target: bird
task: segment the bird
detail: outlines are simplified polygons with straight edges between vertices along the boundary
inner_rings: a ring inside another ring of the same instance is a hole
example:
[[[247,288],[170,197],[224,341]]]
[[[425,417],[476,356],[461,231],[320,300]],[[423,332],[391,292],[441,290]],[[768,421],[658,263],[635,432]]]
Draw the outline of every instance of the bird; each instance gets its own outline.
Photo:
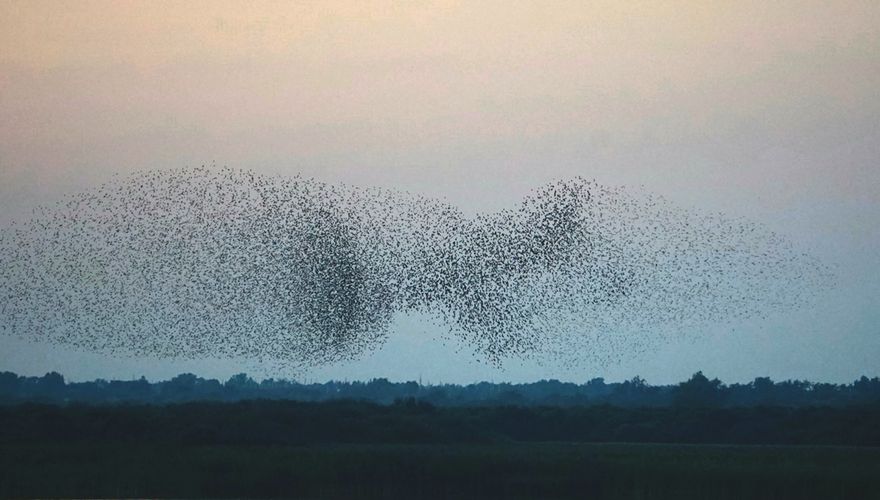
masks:
[[[5,334],[115,355],[194,359],[234,357],[276,361],[301,370],[362,358],[385,344],[397,314],[427,313],[470,347],[475,358],[498,367],[512,359],[551,359],[568,365],[585,361],[610,363],[668,341],[669,330],[684,335],[709,322],[769,315],[773,310],[804,307],[835,280],[828,266],[756,222],[677,206],[658,195],[579,177],[555,181],[532,191],[511,208],[469,216],[447,201],[401,190],[331,184],[300,176],[268,176],[250,170],[205,166],[137,171],[33,209],[31,218],[0,229],[0,327]]]

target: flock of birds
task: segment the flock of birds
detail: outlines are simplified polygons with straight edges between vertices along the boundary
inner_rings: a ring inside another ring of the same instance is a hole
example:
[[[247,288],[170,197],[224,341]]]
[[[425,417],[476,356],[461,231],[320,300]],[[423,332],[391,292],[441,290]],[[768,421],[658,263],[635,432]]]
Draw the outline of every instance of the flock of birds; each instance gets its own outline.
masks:
[[[681,209],[658,197],[605,186],[580,178],[554,183],[534,192],[513,209],[471,217],[444,201],[389,190],[336,186],[300,177],[267,176],[228,168],[203,167],[139,172],[35,210],[31,220],[0,231],[0,329],[27,339],[120,355],[196,358],[229,357],[279,361],[304,368],[357,358],[383,344],[397,313],[425,313],[467,344],[479,359],[497,364],[513,357],[608,360],[652,347],[663,338],[661,332],[682,331],[703,322],[760,315],[777,308],[801,306],[829,282],[826,267],[753,222]]]

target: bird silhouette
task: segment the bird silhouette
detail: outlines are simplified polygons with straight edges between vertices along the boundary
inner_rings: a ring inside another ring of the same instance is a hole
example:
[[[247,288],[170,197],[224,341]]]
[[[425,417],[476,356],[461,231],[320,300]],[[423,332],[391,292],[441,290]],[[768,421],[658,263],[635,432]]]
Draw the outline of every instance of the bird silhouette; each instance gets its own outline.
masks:
[[[427,313],[470,346],[478,359],[498,365],[511,358],[554,358],[570,364],[586,358],[607,363],[631,353],[647,352],[673,332],[706,322],[765,315],[781,308],[802,307],[834,280],[826,266],[755,222],[680,208],[660,197],[577,177],[543,186],[509,209],[469,217],[450,203],[402,191],[333,185],[301,177],[268,176],[240,169],[205,167],[142,171],[66,197],[51,206],[35,208],[31,219],[3,228],[0,239],[0,329],[27,339],[112,354],[186,358],[237,357],[279,361],[303,368],[359,358],[384,343],[396,313]]]

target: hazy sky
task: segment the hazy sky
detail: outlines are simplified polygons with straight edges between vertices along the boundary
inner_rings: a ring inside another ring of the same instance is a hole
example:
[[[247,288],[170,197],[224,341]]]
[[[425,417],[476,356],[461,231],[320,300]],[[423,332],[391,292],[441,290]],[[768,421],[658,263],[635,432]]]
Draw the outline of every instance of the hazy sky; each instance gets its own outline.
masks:
[[[552,180],[580,174],[606,184],[637,185],[686,206],[747,216],[776,230],[835,267],[841,284],[806,311],[685,333],[658,351],[609,366],[558,367],[509,364],[502,370],[480,365],[436,341],[417,318],[401,318],[387,348],[361,362],[315,370],[310,379],[379,377],[436,381],[621,378],[638,374],[656,383],[680,380],[699,369],[730,381],[758,377],[848,380],[864,373],[877,375],[880,341],[880,2],[874,1],[500,2],[69,2],[0,0],[0,225],[28,215],[34,206],[132,170],[212,163],[273,173],[304,174],[324,181],[393,187],[448,199],[470,211],[493,210],[513,204],[532,189]],[[184,362],[120,359],[30,344],[0,336],[0,367],[34,375],[57,369],[73,379],[141,375],[157,378],[188,370],[222,378],[247,367],[234,361]]]

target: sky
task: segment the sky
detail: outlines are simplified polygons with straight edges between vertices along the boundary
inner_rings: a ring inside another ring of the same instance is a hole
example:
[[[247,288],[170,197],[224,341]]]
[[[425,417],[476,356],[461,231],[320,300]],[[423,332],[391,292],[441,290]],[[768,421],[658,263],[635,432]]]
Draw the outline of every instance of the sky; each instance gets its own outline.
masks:
[[[28,217],[34,207],[134,170],[217,164],[281,175],[301,174],[328,182],[396,188],[446,200],[473,214],[508,207],[542,184],[579,175],[610,185],[635,186],[684,206],[749,218],[781,234],[835,269],[839,284],[807,309],[681,333],[655,351],[606,366],[589,364],[568,368],[511,362],[501,369],[477,363],[440,340],[420,317],[399,317],[386,347],[361,361],[324,367],[296,377],[309,380],[387,378],[431,382],[518,381],[548,378],[583,381],[599,375],[614,381],[640,375],[652,383],[676,382],[698,370],[731,382],[763,376],[847,382],[863,374],[877,375],[880,341],[880,3],[875,1],[493,2],[252,2],[0,1],[0,226]],[[30,375],[56,370],[73,380],[141,376],[164,379],[182,371],[223,378],[254,367],[241,360],[175,360],[118,358],[0,337],[0,368]],[[285,375],[283,369],[265,367],[259,376]]]

